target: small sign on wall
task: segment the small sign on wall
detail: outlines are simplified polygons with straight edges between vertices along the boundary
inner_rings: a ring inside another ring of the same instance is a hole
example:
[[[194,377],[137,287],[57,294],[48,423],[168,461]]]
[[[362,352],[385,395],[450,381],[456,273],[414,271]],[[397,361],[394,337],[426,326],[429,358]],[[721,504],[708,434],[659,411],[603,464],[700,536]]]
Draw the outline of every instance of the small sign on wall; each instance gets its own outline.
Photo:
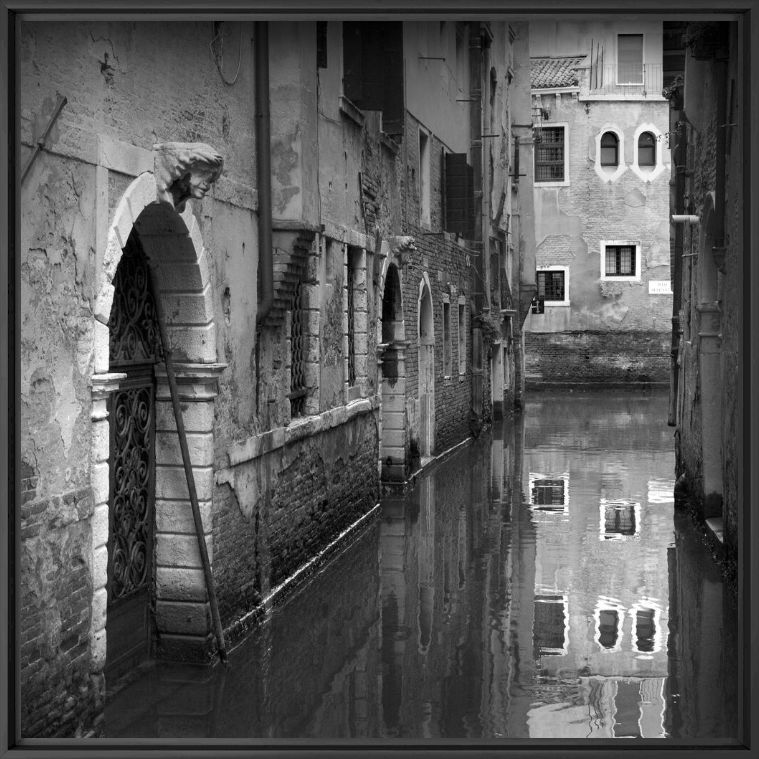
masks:
[[[648,281],[648,290],[649,294],[665,294],[669,295],[673,294],[670,281],[666,280],[661,281],[655,280]]]

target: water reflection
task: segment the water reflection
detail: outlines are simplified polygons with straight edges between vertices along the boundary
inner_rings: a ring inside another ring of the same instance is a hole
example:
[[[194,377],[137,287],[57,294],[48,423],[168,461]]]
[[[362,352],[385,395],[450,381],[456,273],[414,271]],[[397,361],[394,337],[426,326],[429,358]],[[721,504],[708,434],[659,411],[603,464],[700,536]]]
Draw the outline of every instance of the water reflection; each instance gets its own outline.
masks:
[[[230,668],[201,669],[160,664],[108,699],[104,735],[116,737],[159,736],[311,738],[577,738],[726,737],[735,734],[736,614],[710,561],[687,521],[673,519],[671,429],[666,426],[667,394],[643,393],[614,394],[554,392],[533,395],[523,414],[430,471],[407,498],[384,500],[380,518],[350,547],[285,604],[270,611],[268,622],[230,655]]]

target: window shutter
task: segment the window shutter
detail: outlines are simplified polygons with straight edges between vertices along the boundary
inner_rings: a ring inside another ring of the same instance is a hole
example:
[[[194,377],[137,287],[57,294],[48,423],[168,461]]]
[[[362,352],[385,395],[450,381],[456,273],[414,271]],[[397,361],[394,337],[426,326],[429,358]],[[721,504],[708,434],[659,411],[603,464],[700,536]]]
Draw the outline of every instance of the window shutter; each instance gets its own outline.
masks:
[[[447,153],[445,157],[445,206],[446,212],[445,227],[447,231],[454,232],[467,239],[474,239],[474,179],[472,167],[468,165],[466,153]]]
[[[362,82],[362,57],[361,30],[359,22],[343,22],[343,90],[345,97],[360,107],[363,93]]]
[[[383,24],[383,42],[382,59],[377,70],[383,73],[383,98],[381,107],[383,112],[382,127],[386,133],[396,135],[403,132],[404,101],[403,60],[403,29],[402,22],[388,22]]]
[[[620,34],[617,39],[618,43],[617,54],[618,74],[617,81],[620,83],[642,83],[643,79],[642,75],[643,71],[643,35],[637,34]]]

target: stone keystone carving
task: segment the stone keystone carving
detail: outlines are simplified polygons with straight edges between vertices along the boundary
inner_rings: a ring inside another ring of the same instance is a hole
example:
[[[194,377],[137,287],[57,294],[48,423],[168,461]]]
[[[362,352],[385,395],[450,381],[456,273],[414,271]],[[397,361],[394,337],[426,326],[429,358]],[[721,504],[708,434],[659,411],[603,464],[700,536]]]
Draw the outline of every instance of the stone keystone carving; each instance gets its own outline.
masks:
[[[413,236],[404,236],[398,235],[390,238],[389,243],[392,255],[396,256],[400,264],[403,265],[407,260],[409,252],[417,250]]]
[[[178,213],[182,213],[189,198],[202,199],[220,175],[223,168],[223,158],[215,149],[205,143],[191,143],[169,142],[154,145],[154,172],[156,180],[158,201],[170,203]]]

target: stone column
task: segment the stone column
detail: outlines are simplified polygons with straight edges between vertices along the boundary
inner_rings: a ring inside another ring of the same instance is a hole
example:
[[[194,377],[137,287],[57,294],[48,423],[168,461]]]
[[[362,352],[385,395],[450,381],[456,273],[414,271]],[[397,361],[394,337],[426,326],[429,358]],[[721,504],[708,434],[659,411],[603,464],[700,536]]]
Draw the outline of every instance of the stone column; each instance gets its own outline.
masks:
[[[156,562],[156,622],[159,635],[159,656],[163,658],[192,661],[204,661],[213,654],[213,637],[206,585],[179,442],[165,366],[159,363],[156,367],[156,495],[155,504],[156,526],[155,556]],[[175,370],[179,397],[209,558],[213,565],[212,515],[214,399],[218,393],[217,380],[226,364],[176,363]]]

